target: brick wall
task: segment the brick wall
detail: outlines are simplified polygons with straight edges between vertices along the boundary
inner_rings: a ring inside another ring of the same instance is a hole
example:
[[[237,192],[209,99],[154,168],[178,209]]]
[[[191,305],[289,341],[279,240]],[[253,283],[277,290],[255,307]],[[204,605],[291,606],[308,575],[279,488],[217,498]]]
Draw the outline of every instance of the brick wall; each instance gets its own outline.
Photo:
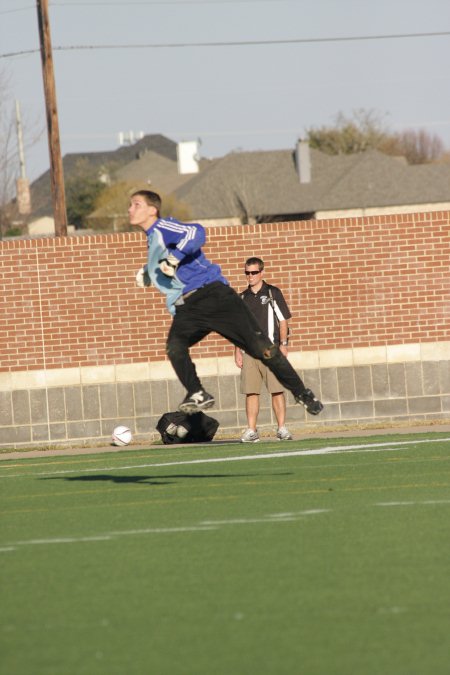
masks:
[[[290,356],[306,383],[327,403],[323,414],[313,420],[301,416],[291,400],[287,419],[303,428],[317,424],[369,424],[380,421],[447,420],[450,413],[450,212],[430,213],[208,228],[207,257],[220,264],[232,287],[244,289],[243,262],[253,254],[266,261],[266,279],[282,288],[292,313]],[[140,289],[135,286],[135,274],[146,258],[146,238],[141,232],[104,235],[0,242],[0,448],[34,444],[105,441],[116,423],[128,423],[143,441],[153,435],[158,416],[175,407],[184,393],[165,358],[165,337],[171,320],[161,295],[152,288]],[[230,344],[213,334],[192,350],[203,382],[217,398],[215,414],[224,430],[234,434],[245,425],[244,402]],[[263,396],[259,425],[274,426],[269,397]]]
[[[292,348],[305,350],[343,348],[441,340],[448,338],[450,315],[450,212],[411,215],[210,228],[205,253],[213,260],[220,263],[231,284],[238,289],[244,288],[243,261],[249,254],[264,257],[267,269],[266,278],[283,289],[292,312]],[[146,252],[144,235],[134,233],[1,242],[0,297],[3,319],[0,329],[1,371],[61,368],[160,360],[164,358],[164,337],[170,322],[162,297],[153,289],[139,290],[134,285],[135,272],[144,261]],[[230,345],[216,336],[212,336],[192,353],[204,355],[229,355]]]

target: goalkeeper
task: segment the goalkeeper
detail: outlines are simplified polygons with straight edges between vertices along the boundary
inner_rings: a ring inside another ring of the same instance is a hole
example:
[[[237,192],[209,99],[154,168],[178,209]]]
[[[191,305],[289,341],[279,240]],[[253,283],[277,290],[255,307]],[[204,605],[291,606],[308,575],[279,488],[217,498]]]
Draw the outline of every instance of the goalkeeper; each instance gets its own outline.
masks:
[[[148,262],[136,274],[136,285],[143,287],[151,284],[166,296],[167,308],[174,318],[167,338],[166,352],[178,378],[187,391],[186,397],[179,406],[180,411],[190,414],[208,409],[215,404],[214,397],[204,390],[188,350],[214,330],[233,344],[264,363],[284,387],[292,393],[296,402],[302,404],[310,415],[318,415],[324,406],[305,385],[280,349],[263,334],[255,318],[222,274],[220,267],[207,259],[201,249],[206,240],[205,231],[201,224],[179,222],[174,218],[160,218],[161,198],[155,192],[143,190],[131,195],[128,211],[130,225],[138,226],[146,233],[148,245]]]

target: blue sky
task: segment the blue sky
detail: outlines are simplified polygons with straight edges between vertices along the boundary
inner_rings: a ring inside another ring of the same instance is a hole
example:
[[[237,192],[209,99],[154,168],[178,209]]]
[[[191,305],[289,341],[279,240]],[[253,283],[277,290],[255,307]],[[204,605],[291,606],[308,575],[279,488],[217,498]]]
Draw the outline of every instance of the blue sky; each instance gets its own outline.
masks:
[[[292,147],[308,128],[332,124],[340,111],[349,117],[355,109],[374,110],[392,131],[419,127],[438,135],[450,149],[450,35],[371,40],[327,41],[332,38],[450,32],[450,2],[445,0],[233,0],[50,0],[49,5],[62,153],[110,150],[117,148],[119,131],[162,133],[176,141],[201,139],[201,156],[214,157],[235,150],[278,149]],[[20,101],[27,142],[36,123],[43,132],[41,139],[26,151],[27,175],[33,180],[49,167],[40,52],[11,55],[39,48],[36,0],[0,0],[0,72],[8,77],[12,113],[15,98]],[[269,41],[265,45],[167,46],[185,44]],[[279,40],[322,40],[276,44]],[[57,49],[84,46],[90,49]],[[142,48],[137,45],[168,45]]]

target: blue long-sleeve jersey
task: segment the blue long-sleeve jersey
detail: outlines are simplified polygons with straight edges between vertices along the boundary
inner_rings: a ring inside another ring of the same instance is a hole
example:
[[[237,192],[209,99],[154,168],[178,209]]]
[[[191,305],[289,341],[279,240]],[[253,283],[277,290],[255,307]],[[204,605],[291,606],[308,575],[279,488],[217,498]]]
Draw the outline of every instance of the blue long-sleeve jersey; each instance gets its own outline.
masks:
[[[205,229],[198,223],[186,224],[171,218],[164,219],[160,218],[147,230],[148,252],[147,272],[153,285],[167,296],[166,303],[170,313],[174,315],[176,310],[175,303],[180,296],[213,282],[218,281],[227,285],[229,283],[222,275],[220,266],[211,262],[206,258],[201,249],[206,240]],[[166,258],[170,253],[180,261],[174,277],[170,278],[163,274],[159,267],[159,260]]]

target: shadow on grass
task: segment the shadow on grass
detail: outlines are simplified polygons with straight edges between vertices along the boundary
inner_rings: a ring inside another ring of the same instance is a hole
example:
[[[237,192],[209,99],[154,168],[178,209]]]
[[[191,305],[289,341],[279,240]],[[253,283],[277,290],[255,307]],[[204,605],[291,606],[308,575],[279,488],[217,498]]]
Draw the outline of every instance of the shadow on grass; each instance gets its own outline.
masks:
[[[145,475],[117,476],[109,474],[94,474],[83,476],[56,476],[41,478],[38,480],[61,480],[69,482],[110,482],[118,484],[140,483],[145,483],[149,485],[166,485],[174,483],[176,479],[219,479],[242,478],[253,478],[264,474],[207,474],[203,475],[195,474],[177,474],[157,476]],[[292,472],[282,472],[269,475],[285,476],[292,475]]]

